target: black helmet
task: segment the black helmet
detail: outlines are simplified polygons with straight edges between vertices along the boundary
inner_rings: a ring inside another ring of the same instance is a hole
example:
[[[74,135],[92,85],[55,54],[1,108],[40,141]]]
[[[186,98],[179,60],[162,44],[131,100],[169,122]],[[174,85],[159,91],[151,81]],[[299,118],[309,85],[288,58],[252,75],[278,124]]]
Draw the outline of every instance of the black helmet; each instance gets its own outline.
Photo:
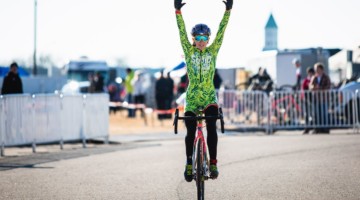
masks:
[[[207,25],[203,24],[198,24],[193,27],[191,32],[192,36],[201,35],[206,35],[210,36],[211,35],[211,31],[209,27]]]

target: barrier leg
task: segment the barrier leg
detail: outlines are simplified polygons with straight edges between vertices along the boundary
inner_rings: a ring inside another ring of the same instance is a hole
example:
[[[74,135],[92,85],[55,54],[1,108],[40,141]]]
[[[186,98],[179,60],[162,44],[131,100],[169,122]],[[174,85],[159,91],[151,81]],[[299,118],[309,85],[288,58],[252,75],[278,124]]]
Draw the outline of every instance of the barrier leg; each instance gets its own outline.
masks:
[[[60,149],[63,150],[64,148],[63,147],[64,143],[62,138],[60,141]]]
[[[104,144],[107,144],[105,145],[109,144],[109,136],[105,136],[104,140]]]
[[[143,108],[141,108],[141,115],[144,119],[144,123],[146,127],[148,125],[147,120],[147,115],[146,117],[145,109]]]
[[[153,127],[154,127],[154,124],[155,124],[155,118],[156,118],[156,116],[154,117],[154,114],[155,112],[153,112],[151,113],[151,122]],[[155,115],[156,115],[156,114]]]
[[[87,148],[86,139],[84,136],[82,139],[83,148]]]
[[[0,149],[0,157],[6,156],[5,155],[5,147],[4,143],[2,143]]]
[[[36,140],[34,140],[32,144],[32,152],[35,153],[36,153]]]
[[[83,148],[87,148],[86,139],[86,135],[85,137],[86,129],[85,131],[86,127],[86,95],[84,95],[83,98],[83,105],[82,120],[82,126],[81,133]]]

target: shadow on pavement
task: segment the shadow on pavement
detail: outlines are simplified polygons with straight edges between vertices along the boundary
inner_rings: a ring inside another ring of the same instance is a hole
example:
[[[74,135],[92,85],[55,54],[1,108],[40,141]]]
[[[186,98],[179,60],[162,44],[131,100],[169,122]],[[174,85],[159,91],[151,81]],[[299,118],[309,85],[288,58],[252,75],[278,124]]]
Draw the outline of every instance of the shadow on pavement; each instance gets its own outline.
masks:
[[[73,159],[87,156],[100,154],[113,152],[117,151],[134,149],[139,148],[153,147],[160,146],[160,144],[152,144],[136,143],[131,144],[113,145],[97,145],[93,147],[86,148],[68,149],[57,152],[41,153],[36,153],[28,155],[22,156],[5,156],[0,159],[0,171],[10,170],[18,168],[37,169],[52,169],[52,167],[45,167],[35,166],[37,165],[52,162],[69,159]]]

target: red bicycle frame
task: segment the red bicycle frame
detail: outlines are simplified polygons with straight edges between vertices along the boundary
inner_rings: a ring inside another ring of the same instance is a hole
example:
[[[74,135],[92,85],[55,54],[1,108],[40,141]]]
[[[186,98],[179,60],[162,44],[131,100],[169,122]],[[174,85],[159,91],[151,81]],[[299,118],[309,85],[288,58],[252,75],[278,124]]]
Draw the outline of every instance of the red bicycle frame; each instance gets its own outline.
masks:
[[[203,126],[202,121],[204,120],[198,120],[197,128],[197,132],[196,136],[194,140],[193,157],[193,171],[195,170],[196,160],[198,160],[194,157],[198,154],[195,151],[197,150],[196,145],[197,147],[198,142],[200,142],[200,146],[202,150],[202,154],[201,152],[200,157],[201,155],[200,159],[205,161],[206,165],[204,166],[209,166],[209,162],[207,156],[207,146],[205,140],[205,138],[203,132]],[[206,169],[205,173],[208,173],[208,169]],[[204,157],[205,155],[205,159]]]

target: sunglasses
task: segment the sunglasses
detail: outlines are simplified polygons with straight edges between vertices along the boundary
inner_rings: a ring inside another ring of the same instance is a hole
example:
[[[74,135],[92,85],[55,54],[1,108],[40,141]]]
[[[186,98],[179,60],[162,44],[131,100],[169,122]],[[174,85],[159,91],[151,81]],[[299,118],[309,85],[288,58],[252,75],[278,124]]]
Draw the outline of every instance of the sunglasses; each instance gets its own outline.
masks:
[[[205,35],[197,35],[196,37],[195,35],[195,40],[198,41],[199,41],[203,40],[204,42],[208,41],[209,37]]]

